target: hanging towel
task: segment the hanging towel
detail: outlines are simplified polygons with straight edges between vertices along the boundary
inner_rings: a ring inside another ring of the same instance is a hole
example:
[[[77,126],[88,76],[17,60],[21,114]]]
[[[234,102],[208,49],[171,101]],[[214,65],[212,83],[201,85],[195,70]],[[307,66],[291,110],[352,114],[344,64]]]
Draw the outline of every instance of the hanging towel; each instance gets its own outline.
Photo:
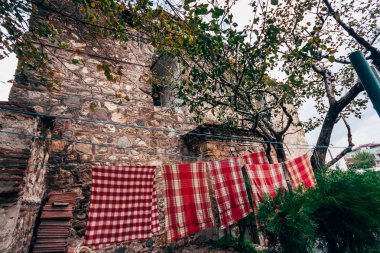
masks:
[[[91,246],[95,249],[103,248],[115,243],[137,239],[144,239],[149,238],[155,233],[159,231],[159,227],[156,201],[156,191],[154,182],[155,166],[128,166],[124,167],[110,166],[93,167],[92,172],[92,182],[90,206],[89,218],[85,238],[85,244]]]
[[[165,186],[166,207],[165,214],[165,225],[167,233],[167,239],[169,243],[173,242],[175,240],[194,233],[214,225],[209,192],[209,188],[207,182],[207,168],[205,163],[199,163],[185,164],[165,166],[163,175]]]
[[[245,155],[244,155],[241,157],[243,160],[245,164],[269,164],[269,162],[267,158],[266,154],[264,150],[263,150],[256,152]]]
[[[279,188],[283,189],[288,190],[284,173],[282,169],[282,164],[249,164],[245,165],[246,171],[250,182],[252,198],[255,208],[263,198],[265,194],[273,198],[277,196],[277,191]]]
[[[292,160],[286,161],[285,164],[290,176],[291,181],[292,185],[295,188],[299,188],[297,187],[302,186],[306,188],[312,187],[316,184],[316,180],[310,162],[310,160],[309,155],[305,154]]]
[[[209,162],[212,183],[215,194],[217,204],[221,223],[221,229],[225,228],[234,223],[247,216],[252,210],[250,206],[242,172],[242,165],[239,158],[230,158],[225,160]]]

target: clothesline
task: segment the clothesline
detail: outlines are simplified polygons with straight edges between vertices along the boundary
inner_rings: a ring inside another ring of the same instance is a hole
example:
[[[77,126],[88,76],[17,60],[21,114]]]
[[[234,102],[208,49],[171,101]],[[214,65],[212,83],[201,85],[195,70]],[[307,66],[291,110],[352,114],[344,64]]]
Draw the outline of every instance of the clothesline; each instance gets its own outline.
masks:
[[[146,239],[151,237],[159,230],[156,196],[156,183],[153,172],[161,167],[164,194],[162,196],[166,204],[164,210],[166,236],[169,243],[189,235],[213,226],[223,229],[239,221],[253,212],[257,215],[259,202],[269,196],[273,198],[277,195],[278,189],[287,190],[315,187],[316,183],[308,155],[306,154],[288,161],[284,165],[278,164],[268,164],[264,150],[237,157],[211,161],[182,164],[173,164],[162,166],[94,166],[92,172],[92,179],[90,208],[84,244],[89,245],[95,249],[107,247],[112,244],[139,239]],[[287,186],[285,170],[289,172],[291,188]],[[212,210],[211,203],[214,199],[217,209],[216,213]],[[246,171],[249,182],[247,186],[242,172]],[[213,213],[219,215],[219,222],[215,222]],[[252,197],[252,202],[248,197],[248,191]],[[214,191],[213,200],[209,193]],[[132,232],[129,224],[134,224]],[[118,228],[113,230],[109,228]],[[138,201],[139,205],[135,205]]]
[[[342,147],[336,146],[332,147],[328,146],[320,146],[308,144],[302,144],[282,142],[270,141],[260,140],[253,138],[236,137],[223,135],[219,135],[203,133],[189,132],[172,129],[167,128],[147,127],[132,124],[104,121],[85,119],[70,117],[58,115],[53,115],[41,113],[21,111],[17,110],[8,109],[0,108],[0,111],[8,112],[18,114],[30,115],[35,116],[45,117],[62,119],[88,123],[110,125],[127,127],[152,131],[171,132],[183,135],[188,135],[208,137],[212,137],[218,139],[232,140],[237,141],[252,142],[268,144],[282,144],[291,146],[308,147],[303,149],[315,148],[322,149],[335,148],[344,149],[348,147]],[[302,149],[300,148],[286,148],[289,149]],[[279,148],[278,146],[274,148]]]
[[[76,143],[89,145],[93,145],[102,147],[106,147],[118,149],[123,150],[134,151],[146,153],[153,155],[163,156],[176,157],[187,159],[192,159],[197,161],[201,158],[204,161],[209,161],[211,160],[207,158],[203,158],[196,156],[184,155],[172,153],[158,152],[154,150],[153,150],[138,148],[123,147],[109,144],[100,143],[96,143],[88,141],[82,141],[69,139],[65,139],[58,137],[47,137],[39,136],[31,134],[21,133],[10,131],[0,130],[0,134],[7,134],[20,136],[24,136],[33,138],[37,138],[43,140],[51,140],[62,141],[70,143]],[[308,148],[288,148],[291,149],[306,150],[310,151],[312,149]],[[51,165],[49,166],[57,167],[61,167],[61,165]],[[17,164],[12,164],[8,166],[10,167],[14,166]],[[74,166],[72,165],[63,165],[66,166]],[[23,166],[23,163],[18,165]]]

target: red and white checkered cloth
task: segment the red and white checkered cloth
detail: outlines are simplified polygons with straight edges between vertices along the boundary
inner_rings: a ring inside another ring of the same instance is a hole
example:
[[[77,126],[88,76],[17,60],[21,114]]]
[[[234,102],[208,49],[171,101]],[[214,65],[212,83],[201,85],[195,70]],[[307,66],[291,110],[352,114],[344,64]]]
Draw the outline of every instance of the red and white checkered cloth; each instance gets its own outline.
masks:
[[[158,232],[159,228],[157,208],[156,190],[154,180],[156,166],[103,166],[101,167],[93,167],[92,172],[92,183],[89,218],[85,238],[85,244],[90,245],[95,249],[104,248],[114,243],[138,239],[150,238],[152,234]]]
[[[173,242],[175,240],[194,233],[214,225],[214,220],[213,220],[209,190],[207,182],[207,167],[205,163],[199,163],[185,164],[165,166],[163,175],[165,186],[166,207],[165,212],[165,226],[167,233],[167,239],[169,243]]]
[[[212,184],[214,189],[221,222],[221,228],[223,229],[245,217],[252,211],[249,201],[242,172],[242,165],[239,158],[230,158],[225,160],[209,162],[209,168],[210,168]]]
[[[279,188],[283,189],[288,190],[284,173],[282,169],[282,164],[247,164],[245,166],[248,178],[250,183],[253,202],[256,207],[263,198],[265,194],[273,198],[277,196],[277,191]]]
[[[294,188],[298,188],[300,186],[304,186],[302,187],[308,188],[312,187],[316,185],[316,181],[313,170],[311,165],[309,155],[305,154],[292,160],[286,161],[285,164],[290,176],[291,181]]]
[[[266,154],[264,150],[263,150],[256,152],[245,155],[244,155],[241,157],[243,160],[245,164],[269,164],[269,162],[267,158]]]

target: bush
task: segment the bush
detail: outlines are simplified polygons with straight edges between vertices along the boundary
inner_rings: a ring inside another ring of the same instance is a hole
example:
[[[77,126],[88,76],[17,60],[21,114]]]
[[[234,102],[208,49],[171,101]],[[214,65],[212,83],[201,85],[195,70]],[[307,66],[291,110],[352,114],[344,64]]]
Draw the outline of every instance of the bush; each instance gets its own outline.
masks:
[[[365,169],[372,168],[376,166],[375,155],[371,153],[363,151],[358,151],[353,157],[353,162],[351,166],[349,167],[353,167],[350,169]]]
[[[307,200],[309,205],[314,209],[313,218],[318,225],[317,234],[320,239],[325,243],[329,252],[367,252],[379,242],[380,237],[380,175],[375,172],[367,172],[362,174],[358,174],[354,172],[331,172],[328,176],[318,177],[318,187],[309,191]]]
[[[284,252],[301,253],[311,251],[313,247],[315,239],[316,225],[312,219],[312,215],[313,210],[307,205],[305,205],[305,195],[300,192],[283,192],[279,191],[277,197],[274,199],[268,199],[262,202],[259,206],[258,220],[265,235],[268,241],[268,249],[272,252]]]
[[[317,176],[318,186],[303,192],[295,192],[279,193],[275,200],[267,199],[260,204],[258,220],[264,225],[263,230],[268,237],[270,249],[274,251],[289,252],[313,252],[313,246],[317,246],[330,253],[351,252],[376,252],[375,248],[379,246],[380,232],[380,175],[375,172],[360,173],[335,171],[323,176]]]

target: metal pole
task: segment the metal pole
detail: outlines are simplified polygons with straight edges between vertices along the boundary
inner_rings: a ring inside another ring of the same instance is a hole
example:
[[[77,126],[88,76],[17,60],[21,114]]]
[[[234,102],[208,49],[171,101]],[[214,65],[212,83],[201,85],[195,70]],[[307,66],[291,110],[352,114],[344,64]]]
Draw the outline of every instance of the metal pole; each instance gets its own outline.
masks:
[[[349,55],[350,60],[355,70],[373,105],[380,118],[380,81],[375,74],[368,63],[361,51],[356,51]]]

